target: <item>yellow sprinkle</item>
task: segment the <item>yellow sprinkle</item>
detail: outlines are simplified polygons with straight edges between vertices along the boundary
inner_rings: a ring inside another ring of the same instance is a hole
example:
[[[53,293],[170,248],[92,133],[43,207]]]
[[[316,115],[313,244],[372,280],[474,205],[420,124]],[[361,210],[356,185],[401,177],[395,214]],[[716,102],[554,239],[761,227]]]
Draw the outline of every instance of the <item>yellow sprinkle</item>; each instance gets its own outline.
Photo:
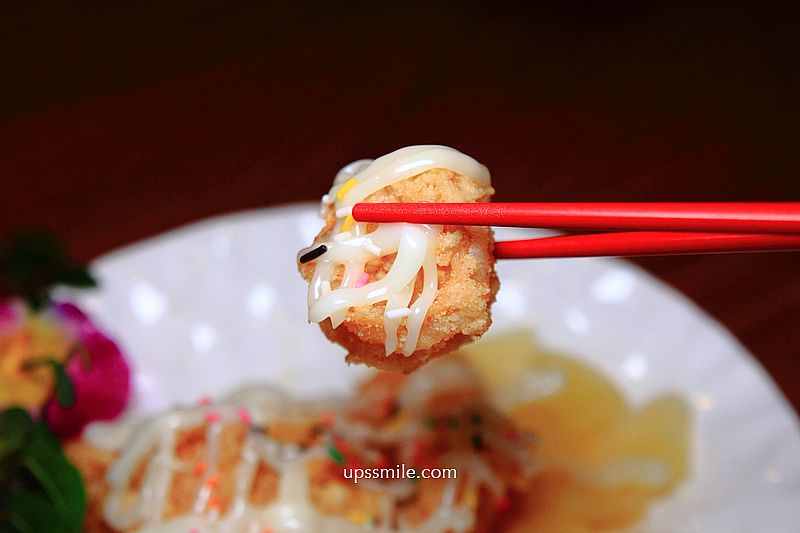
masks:
[[[407,414],[401,413],[388,422],[386,429],[391,432],[392,431],[397,431],[408,424],[411,421]]]
[[[336,200],[339,201],[344,199],[347,194],[358,182],[355,178],[351,178],[344,182],[338,190],[336,194]]]
[[[477,495],[476,491],[473,486],[469,486],[465,489],[464,498],[464,502],[469,508],[474,509],[477,505]]]
[[[343,233],[350,230],[355,221],[352,215],[348,215],[345,219],[340,228],[339,233]]]
[[[354,523],[359,525],[363,525],[367,523],[371,520],[372,516],[362,509],[353,509],[348,512],[347,517],[350,521]]]

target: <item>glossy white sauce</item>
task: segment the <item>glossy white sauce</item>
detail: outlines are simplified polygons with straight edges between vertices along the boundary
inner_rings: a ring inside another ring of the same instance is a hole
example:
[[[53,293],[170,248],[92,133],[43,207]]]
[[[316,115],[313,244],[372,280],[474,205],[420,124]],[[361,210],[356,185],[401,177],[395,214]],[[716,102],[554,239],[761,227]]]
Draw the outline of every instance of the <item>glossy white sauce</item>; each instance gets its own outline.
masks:
[[[321,200],[321,213],[324,218],[332,210],[336,217],[332,241],[323,243],[328,249],[316,262],[308,293],[309,320],[318,323],[330,318],[334,329],[343,322],[349,308],[387,302],[384,313],[385,349],[387,356],[399,350],[406,356],[411,355],[416,349],[424,320],[438,290],[438,277],[435,245],[441,226],[402,224],[380,224],[375,231],[367,233],[367,224],[354,222],[350,215],[353,206],[379,190],[434,168],[446,169],[471,178],[482,184],[491,185],[489,170],[469,156],[449,147],[433,145],[421,145],[403,148],[374,160],[359,160],[339,170],[331,189]],[[358,286],[368,260],[395,253],[396,257],[389,271],[383,279]],[[423,275],[423,291],[411,302],[415,282],[420,271]],[[332,289],[331,284],[339,266],[345,268],[341,286]],[[398,329],[404,321],[407,331],[404,346],[399,346]],[[320,245],[300,251],[301,255]],[[337,196],[343,186],[347,193]]]
[[[292,402],[280,392],[267,386],[256,386],[243,389],[214,404],[175,408],[159,416],[141,422],[130,419],[114,424],[114,431],[93,431],[86,436],[94,445],[110,450],[123,443],[119,456],[106,473],[110,489],[104,504],[104,517],[110,526],[123,530],[132,529],[141,533],[187,533],[191,531],[223,533],[260,533],[266,529],[274,533],[305,532],[355,533],[367,530],[382,532],[458,533],[470,531],[475,525],[475,509],[465,502],[455,502],[457,483],[464,482],[475,491],[483,485],[500,495],[503,486],[480,453],[462,450],[441,457],[441,465],[458,468],[459,480],[451,480],[436,511],[420,524],[406,524],[397,513],[397,502],[413,493],[414,485],[408,480],[377,481],[364,479],[365,487],[380,491],[384,498],[378,526],[364,526],[342,517],[329,515],[316,508],[311,501],[307,466],[310,460],[328,455],[325,441],[303,449],[295,445],[280,444],[261,431],[249,431],[235,469],[233,499],[224,516],[209,507],[211,493],[204,482],[196,493],[192,510],[179,518],[163,519],[163,513],[174,475],[179,472],[191,472],[194,465],[183,463],[176,455],[176,444],[180,431],[204,426],[206,434],[203,480],[218,474],[220,438],[224,425],[248,423],[259,428],[297,414],[329,409],[336,413],[335,431],[361,452],[375,442],[409,443],[424,429],[421,411],[406,411],[420,414],[420,420],[397,429],[374,428],[340,416],[346,405],[341,401],[316,402],[312,405]],[[399,399],[403,408],[416,408],[436,393],[446,389],[478,386],[474,375],[455,362],[437,361],[414,374]],[[256,506],[248,499],[259,462],[269,465],[279,476],[277,498],[266,506]],[[140,489],[132,493],[130,487],[134,474],[144,463],[145,471]],[[500,447],[502,439],[487,433],[487,442]],[[530,463],[526,453],[519,449],[519,460]],[[401,453],[401,460],[408,463],[410,458]],[[242,420],[242,409],[246,409],[247,421]],[[400,448],[410,453],[409,446]],[[406,405],[412,397],[413,405]]]

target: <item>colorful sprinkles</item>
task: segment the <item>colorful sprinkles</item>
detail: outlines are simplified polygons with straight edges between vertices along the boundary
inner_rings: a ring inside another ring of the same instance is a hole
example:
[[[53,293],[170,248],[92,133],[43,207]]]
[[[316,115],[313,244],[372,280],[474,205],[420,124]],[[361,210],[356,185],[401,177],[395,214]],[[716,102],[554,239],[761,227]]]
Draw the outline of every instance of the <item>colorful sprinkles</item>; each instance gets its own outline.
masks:
[[[350,178],[341,185],[336,194],[336,200],[340,201],[344,199],[348,193],[358,182],[355,178]]]
[[[338,209],[335,212],[335,216],[338,218],[343,218],[352,214],[352,207],[346,207]]]
[[[326,239],[330,251],[315,267],[313,275],[305,269],[302,274],[310,283],[307,302],[310,322],[320,323],[331,318],[331,329],[337,329],[344,321],[353,322],[352,309],[372,306],[403,294],[407,286],[392,283],[391,278],[412,279],[421,273],[424,293],[410,296],[414,298],[413,314],[408,308],[393,310],[383,315],[384,331],[397,338],[385,340],[386,357],[398,352],[408,357],[415,353],[420,340],[426,337],[420,333],[430,324],[424,320],[438,293],[437,275],[436,260],[436,242],[443,229],[440,225],[415,225],[405,227],[358,221],[353,218],[354,207],[369,200],[376,193],[435,168],[459,169],[469,173],[461,177],[473,179],[481,189],[491,190],[489,171],[473,159],[453,149],[436,145],[420,145],[397,150],[377,160],[359,160],[342,168],[336,175],[333,185],[322,199],[319,210],[327,223],[316,239]],[[376,259],[382,259],[394,274],[378,294],[366,291],[346,292],[355,285],[349,274]],[[333,283],[337,298],[325,298],[318,286],[325,280]],[[414,259],[409,247],[420,251],[425,260],[426,269]],[[410,316],[420,319],[409,320],[400,330],[397,321]],[[337,283],[341,277],[341,266],[347,274],[347,283]],[[313,259],[306,252],[301,263]]]
[[[326,410],[320,414],[319,422],[323,427],[328,428],[332,427],[334,422],[334,414],[331,410]]]
[[[208,500],[207,507],[211,510],[218,510],[220,507],[220,502],[218,498],[214,496],[210,496]]]
[[[345,461],[345,457],[344,456],[339,449],[338,449],[333,445],[328,445],[327,450],[328,454],[334,462],[338,465],[344,465]]]
[[[348,240],[353,237],[353,234],[348,231],[346,232],[336,234],[333,238],[334,242],[339,243],[344,242]]]
[[[370,279],[370,277],[369,273],[365,272],[358,278],[358,279],[355,284],[355,288],[360,288],[362,287],[368,283]]]
[[[412,313],[411,309],[404,307],[405,308],[393,309],[385,312],[385,317],[391,319],[409,317]]]
[[[299,259],[299,263],[304,264],[314,260],[318,258],[327,252],[327,246],[323,245],[319,245],[319,246],[308,252],[302,255]]]
[[[478,501],[478,497],[477,492],[473,486],[469,485],[465,490],[464,497],[464,502],[469,508],[473,509],[477,507]]]
[[[346,454],[352,451],[349,444],[347,442],[343,437],[337,435],[333,437],[333,444],[335,448],[339,450],[342,454]]]
[[[362,509],[351,509],[347,514],[348,520],[353,523],[359,525],[364,525],[368,524],[373,523],[374,517],[366,511]]]
[[[365,250],[377,257],[382,257],[382,249],[370,241],[365,239],[360,246]]]
[[[340,233],[348,232],[352,227],[355,222],[355,221],[352,215],[348,215],[344,220],[340,228]]]

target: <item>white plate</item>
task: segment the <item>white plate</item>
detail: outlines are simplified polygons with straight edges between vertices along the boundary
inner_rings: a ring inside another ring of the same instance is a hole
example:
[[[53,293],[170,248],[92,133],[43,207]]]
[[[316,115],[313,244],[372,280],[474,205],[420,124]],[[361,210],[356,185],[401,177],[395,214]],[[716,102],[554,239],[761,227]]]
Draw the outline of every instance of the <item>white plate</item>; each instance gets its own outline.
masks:
[[[578,354],[610,376],[636,403],[662,391],[678,391],[688,397],[695,410],[694,472],[690,481],[670,499],[657,505],[637,532],[746,532],[797,533],[800,529],[800,432],[796,416],[754,359],[722,327],[678,293],[626,262],[601,259],[504,262],[498,267],[502,285],[494,311],[496,330],[522,325],[535,329],[544,344]],[[120,340],[135,366],[136,407],[139,411],[153,411],[177,402],[193,402],[202,394],[221,394],[248,381],[277,382],[301,395],[319,395],[346,391],[365,371],[343,364],[343,350],[327,341],[316,326],[306,323],[305,285],[295,270],[295,253],[309,243],[320,226],[315,206],[299,205],[235,214],[204,221],[121,249],[97,260],[93,266],[103,289],[77,298]],[[500,230],[498,236],[507,239],[514,231]]]

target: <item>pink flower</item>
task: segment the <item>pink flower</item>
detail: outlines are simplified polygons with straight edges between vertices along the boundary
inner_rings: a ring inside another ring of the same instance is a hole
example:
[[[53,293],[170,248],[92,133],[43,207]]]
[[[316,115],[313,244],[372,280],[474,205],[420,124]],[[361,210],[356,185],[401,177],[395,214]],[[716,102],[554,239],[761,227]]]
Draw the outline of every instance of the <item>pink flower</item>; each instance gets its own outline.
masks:
[[[128,402],[131,390],[130,379],[130,369],[119,347],[95,326],[87,316],[76,306],[70,303],[53,303],[49,311],[57,322],[69,331],[86,355],[76,354],[66,363],[66,371],[74,386],[75,394],[75,403],[69,407],[60,406],[55,399],[51,399],[45,407],[44,414],[47,423],[56,434],[63,438],[69,438],[79,436],[85,426],[92,421],[113,419],[123,412]]]
[[[21,302],[9,299],[7,300],[0,300],[0,336],[12,330],[19,328],[23,321],[25,314],[24,307]]]

